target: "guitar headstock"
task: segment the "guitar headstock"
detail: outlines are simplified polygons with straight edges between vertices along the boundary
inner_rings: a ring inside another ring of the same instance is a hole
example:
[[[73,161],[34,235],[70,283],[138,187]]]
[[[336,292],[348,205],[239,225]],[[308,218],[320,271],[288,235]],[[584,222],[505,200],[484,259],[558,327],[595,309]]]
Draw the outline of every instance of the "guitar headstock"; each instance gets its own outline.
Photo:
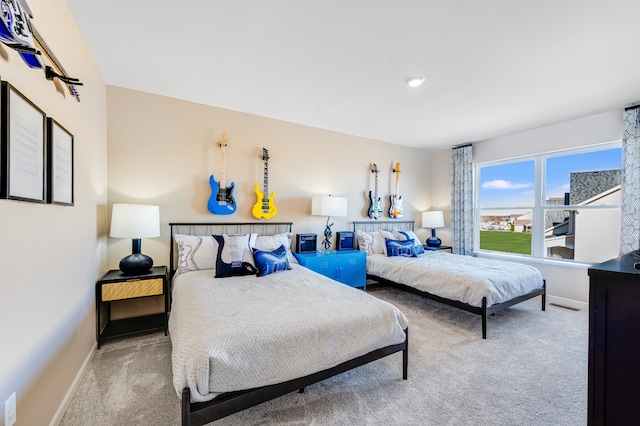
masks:
[[[263,148],[263,159],[265,162],[269,160],[269,154],[267,149],[265,148]]]
[[[220,143],[220,147],[224,149],[227,145],[227,132],[224,132],[222,136],[221,142]]]
[[[371,172],[377,174],[379,173],[377,166],[375,163],[372,163],[372,168]]]
[[[394,173],[398,173],[399,174],[401,172],[400,167],[400,162],[397,162],[395,167],[396,168],[392,169]]]

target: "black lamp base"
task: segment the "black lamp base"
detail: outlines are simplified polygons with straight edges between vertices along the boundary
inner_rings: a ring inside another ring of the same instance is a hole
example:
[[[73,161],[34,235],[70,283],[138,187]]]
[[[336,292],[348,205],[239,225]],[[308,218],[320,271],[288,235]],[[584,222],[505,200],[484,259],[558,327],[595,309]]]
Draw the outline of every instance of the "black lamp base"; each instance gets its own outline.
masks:
[[[153,260],[148,256],[141,253],[141,239],[132,239],[132,253],[121,260],[119,264],[119,268],[123,274],[128,276],[145,274],[149,272],[153,265]]]
[[[153,265],[153,261],[150,257],[140,253],[134,253],[122,259],[119,264],[119,268],[124,275],[132,276],[130,275],[141,275],[149,272]]]
[[[427,238],[426,243],[427,247],[439,247],[441,244],[441,239],[437,237],[435,232],[435,228],[432,228],[432,232],[431,237]]]

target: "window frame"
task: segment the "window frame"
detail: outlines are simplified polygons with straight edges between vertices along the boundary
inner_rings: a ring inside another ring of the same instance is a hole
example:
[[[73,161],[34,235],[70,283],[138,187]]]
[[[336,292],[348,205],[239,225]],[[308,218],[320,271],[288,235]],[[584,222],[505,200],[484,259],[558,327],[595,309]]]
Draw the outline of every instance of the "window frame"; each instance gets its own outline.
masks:
[[[501,257],[514,257],[543,262],[561,262],[574,265],[590,264],[589,262],[549,257],[544,252],[545,234],[544,230],[545,216],[545,211],[552,210],[621,209],[621,204],[606,204],[590,206],[566,205],[547,205],[545,201],[546,169],[547,160],[552,158],[605,150],[622,148],[622,140],[608,142],[535,154],[483,162],[474,164],[473,171],[473,193],[474,199],[473,203],[474,223],[474,254]],[[517,163],[527,161],[534,161],[534,193],[532,206],[515,206],[502,207],[490,206],[480,207],[480,177],[482,168]],[[541,232],[531,232],[531,255],[480,249],[481,210],[505,211],[528,210],[532,211],[532,228]]]

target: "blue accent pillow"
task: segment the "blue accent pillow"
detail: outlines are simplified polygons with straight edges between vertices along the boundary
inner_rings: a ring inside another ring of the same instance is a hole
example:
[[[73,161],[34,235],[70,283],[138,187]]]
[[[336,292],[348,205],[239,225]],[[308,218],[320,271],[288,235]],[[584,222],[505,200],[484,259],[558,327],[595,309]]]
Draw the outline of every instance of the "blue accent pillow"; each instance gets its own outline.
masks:
[[[283,245],[281,245],[273,251],[265,251],[254,248],[252,249],[258,277],[265,276],[277,272],[291,269],[288,259],[287,251]]]
[[[426,253],[425,252],[423,245],[418,241],[417,243],[416,241],[410,234],[404,231],[399,231],[399,233],[403,235],[406,239],[406,240],[411,241],[414,243],[414,248],[416,256],[417,255],[422,254]]]
[[[387,251],[387,256],[396,256],[413,257],[417,257],[415,250],[415,246],[413,240],[404,240],[406,241],[386,239],[385,240]]]

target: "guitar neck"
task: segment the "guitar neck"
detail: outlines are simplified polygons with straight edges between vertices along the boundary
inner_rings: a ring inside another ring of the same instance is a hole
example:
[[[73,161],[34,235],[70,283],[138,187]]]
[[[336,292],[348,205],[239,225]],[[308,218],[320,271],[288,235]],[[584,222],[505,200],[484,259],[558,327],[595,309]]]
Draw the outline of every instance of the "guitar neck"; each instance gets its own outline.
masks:
[[[378,196],[378,175],[376,171],[375,173],[375,197],[377,200]]]
[[[227,132],[223,133],[222,140],[220,144],[221,150],[221,164],[220,183],[220,187],[222,188],[226,187],[225,170],[225,158],[227,142]]]
[[[225,168],[225,162],[224,147],[223,149],[223,153],[221,159],[221,165],[220,182],[220,186],[222,187],[226,187]]]
[[[263,187],[263,202],[267,202],[268,200],[268,162],[266,159],[264,162],[264,166]]]

